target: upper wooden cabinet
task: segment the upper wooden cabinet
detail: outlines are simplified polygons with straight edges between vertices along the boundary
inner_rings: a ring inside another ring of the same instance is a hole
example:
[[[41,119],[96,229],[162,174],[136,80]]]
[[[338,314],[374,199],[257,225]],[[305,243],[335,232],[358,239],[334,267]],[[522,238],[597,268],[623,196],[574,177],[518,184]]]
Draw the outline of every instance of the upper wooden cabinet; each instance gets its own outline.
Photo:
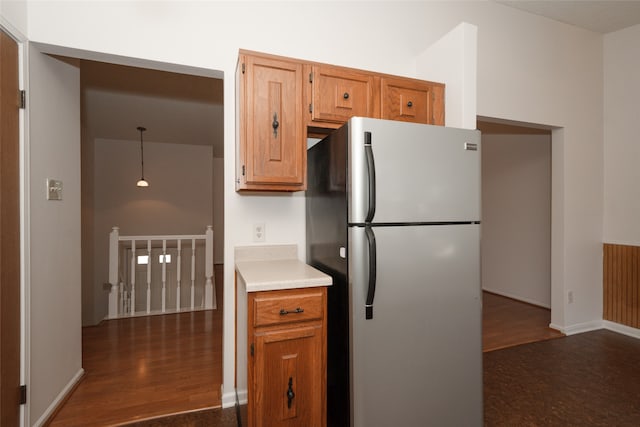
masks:
[[[443,84],[405,78],[383,77],[381,81],[381,118],[386,119],[440,125],[444,125],[444,88]]]
[[[311,120],[315,123],[322,122],[342,124],[354,116],[374,117],[378,114],[377,107],[378,103],[376,85],[378,78],[369,73],[360,72],[331,66],[314,65],[306,68],[311,68],[309,75],[311,90],[309,105],[309,111],[311,115]]]
[[[444,84],[389,75],[241,50],[236,73],[237,113],[237,138],[236,191],[306,191],[306,155],[307,137],[325,135],[332,129],[338,128],[353,116],[380,118],[438,125],[444,125]]]
[[[237,73],[238,95],[238,124],[239,140],[237,157],[236,190],[296,191],[304,190],[306,185],[306,135],[304,127],[303,104],[303,66],[300,62],[241,54],[239,58]]]

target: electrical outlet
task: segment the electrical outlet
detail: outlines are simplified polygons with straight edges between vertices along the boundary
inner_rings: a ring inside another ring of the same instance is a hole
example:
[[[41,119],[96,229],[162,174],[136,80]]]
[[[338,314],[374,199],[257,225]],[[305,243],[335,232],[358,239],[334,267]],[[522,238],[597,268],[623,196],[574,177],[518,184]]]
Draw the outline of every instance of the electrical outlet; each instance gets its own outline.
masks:
[[[266,232],[265,223],[254,223],[253,228],[253,241],[256,242],[265,242],[266,236],[265,237]]]
[[[573,291],[568,291],[567,298],[569,304],[572,304],[574,301],[574,296]]]

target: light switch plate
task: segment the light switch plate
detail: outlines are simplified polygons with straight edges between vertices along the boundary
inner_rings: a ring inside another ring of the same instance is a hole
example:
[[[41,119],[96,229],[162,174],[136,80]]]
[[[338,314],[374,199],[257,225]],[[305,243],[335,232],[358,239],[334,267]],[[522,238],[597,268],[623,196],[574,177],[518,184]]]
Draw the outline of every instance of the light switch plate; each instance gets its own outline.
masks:
[[[47,178],[46,183],[46,192],[47,190],[46,196],[47,200],[62,200],[62,188],[63,186],[62,181]]]

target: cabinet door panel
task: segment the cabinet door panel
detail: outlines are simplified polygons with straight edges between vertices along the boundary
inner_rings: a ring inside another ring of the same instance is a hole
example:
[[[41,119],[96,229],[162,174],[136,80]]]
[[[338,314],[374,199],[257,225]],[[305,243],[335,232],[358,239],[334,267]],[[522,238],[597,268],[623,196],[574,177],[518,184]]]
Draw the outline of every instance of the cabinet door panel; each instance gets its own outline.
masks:
[[[342,123],[347,121],[350,117],[357,116],[372,117],[375,113],[374,90],[375,77],[371,74],[360,73],[337,68],[329,67],[313,66],[312,71],[313,78],[312,89],[312,121]]]
[[[245,99],[241,109],[246,119],[241,123],[246,141],[241,152],[243,168],[240,189],[260,189],[303,190],[306,176],[306,149],[303,124],[302,107],[302,64],[265,58],[247,56],[245,60],[245,74],[242,78],[246,86],[241,92]]]
[[[437,84],[433,83],[408,79],[398,79],[384,77],[381,84],[382,90],[382,96],[381,117],[386,119],[431,124],[444,124],[443,108],[440,106],[444,92],[441,84]]]
[[[256,335],[255,360],[255,398],[254,405],[255,425],[262,427],[276,426],[281,427],[310,427],[322,425],[323,415],[322,399],[317,396],[323,389],[322,373],[323,355],[322,329],[320,324],[295,328],[274,330]]]

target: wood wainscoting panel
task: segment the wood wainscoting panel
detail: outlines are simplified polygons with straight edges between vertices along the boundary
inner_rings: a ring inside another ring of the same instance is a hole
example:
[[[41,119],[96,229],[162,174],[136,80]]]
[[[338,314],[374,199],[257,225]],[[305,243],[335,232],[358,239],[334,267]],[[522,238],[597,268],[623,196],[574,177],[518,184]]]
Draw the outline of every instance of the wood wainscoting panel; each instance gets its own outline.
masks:
[[[603,319],[635,328],[640,328],[640,247],[605,243],[603,249]]]

